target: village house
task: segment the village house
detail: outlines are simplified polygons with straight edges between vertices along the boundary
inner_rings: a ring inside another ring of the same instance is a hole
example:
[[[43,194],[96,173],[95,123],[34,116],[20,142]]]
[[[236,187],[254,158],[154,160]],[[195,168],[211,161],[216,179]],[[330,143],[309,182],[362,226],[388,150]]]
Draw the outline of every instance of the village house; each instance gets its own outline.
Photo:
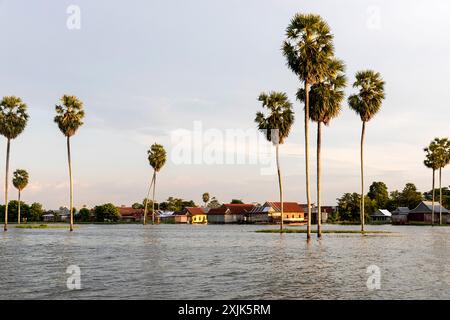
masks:
[[[208,223],[215,224],[241,223],[245,221],[246,214],[256,206],[252,204],[224,204],[218,208],[213,208],[209,210],[207,214],[208,218]]]
[[[65,207],[61,207],[57,210],[51,210],[46,213],[47,214],[42,215],[42,220],[45,222],[66,222],[70,220],[70,209],[69,209]]]
[[[121,221],[126,222],[138,222],[143,221],[144,211],[144,209],[135,209],[131,207],[122,206],[117,208],[119,210],[120,218],[121,216]],[[150,209],[147,213],[150,218],[151,216],[151,211]]]
[[[269,213],[270,207],[260,206],[256,206],[252,208],[254,209],[249,210],[245,215],[244,219],[245,223],[254,224],[265,224],[269,223]]]
[[[375,212],[370,215],[371,219],[372,222],[377,223],[390,223],[391,221],[392,213],[389,211],[385,209],[377,209]]]
[[[49,213],[43,214],[42,216],[42,220],[45,222],[56,222],[56,218],[55,213],[51,212]]]
[[[432,201],[422,201],[417,207],[409,211],[408,218],[408,222],[418,223],[427,223],[431,224],[432,216]],[[439,214],[441,206],[439,202],[434,202],[434,223],[439,225]],[[450,210],[449,210],[442,206],[442,224],[450,223]]]
[[[190,224],[204,224],[208,223],[208,220],[206,212],[205,212],[204,208],[196,207],[186,207],[185,209],[175,215],[180,216],[185,216],[186,218],[186,222]],[[178,217],[179,221],[180,221],[184,218]]]
[[[186,216],[187,211],[174,212],[168,211],[158,211],[158,213],[159,221],[163,223],[168,223],[179,224],[188,223],[188,219],[187,214]]]
[[[281,202],[265,202],[264,205],[253,209],[248,212],[246,221],[249,223],[280,223],[281,217]],[[283,202],[283,222],[290,224],[303,224],[307,222],[307,220],[305,217],[305,211],[302,206],[295,202]]]
[[[322,223],[326,223],[328,219],[329,216],[334,212],[335,208],[336,207],[330,206],[321,206],[321,221]],[[311,223],[313,224],[317,224],[317,214],[318,210],[317,206],[313,205],[312,204]],[[307,204],[300,204],[300,205],[303,209],[306,215],[307,213]]]
[[[408,207],[397,207],[393,212],[392,210],[392,214],[391,218],[392,224],[407,224],[408,220],[408,215],[410,211]]]

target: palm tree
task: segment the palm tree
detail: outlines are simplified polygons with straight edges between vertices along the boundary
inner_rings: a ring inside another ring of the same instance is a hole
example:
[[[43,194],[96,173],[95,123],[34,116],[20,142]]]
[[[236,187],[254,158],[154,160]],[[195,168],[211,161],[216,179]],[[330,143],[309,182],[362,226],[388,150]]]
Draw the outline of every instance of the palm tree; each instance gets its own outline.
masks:
[[[424,165],[429,168],[432,169],[432,210],[431,221],[431,225],[434,225],[434,212],[435,192],[435,171],[439,169],[438,165],[437,167],[437,162],[435,158],[436,156],[437,155],[433,152],[434,146],[433,144],[429,144],[431,145],[423,150],[426,152],[426,157],[424,161]]]
[[[13,174],[13,184],[18,190],[18,224],[22,223],[21,222],[21,211],[20,213],[21,205],[21,192],[27,185],[29,180],[29,176],[27,171],[22,169],[17,169]]]
[[[55,123],[57,123],[60,130],[66,138],[68,159],[68,163],[70,184],[70,231],[73,232],[73,225],[74,221],[73,216],[73,188],[72,167],[71,162],[70,139],[83,124],[83,119],[85,115],[83,108],[83,102],[75,96],[64,95],[61,99],[61,105],[56,105],[55,109],[57,114],[54,119]]]
[[[440,193],[439,200],[440,205],[439,216],[439,224],[442,225],[442,169],[450,163],[450,140],[447,138],[435,138],[425,150],[427,154],[430,153],[430,158],[433,164],[439,171],[439,195]],[[432,210],[432,222],[433,220],[434,210]],[[433,196],[434,194],[434,188],[433,190]],[[433,178],[434,181],[434,175]]]
[[[344,74],[345,66],[341,60],[335,59],[330,60],[326,78],[323,81],[312,86],[310,92],[310,98],[309,113],[311,120],[317,122],[317,211],[318,237],[322,237],[321,222],[322,218],[321,213],[321,139],[321,124],[329,125],[331,119],[337,117],[341,109],[341,104],[344,98],[344,90],[346,83],[346,79]],[[300,89],[297,94],[297,98],[301,101],[305,101],[305,93],[304,89]]]
[[[7,231],[8,227],[8,177],[9,169],[10,147],[10,142],[23,132],[26,126],[29,117],[26,111],[27,106],[20,98],[13,96],[5,96],[0,103],[0,134],[4,136],[7,140],[6,168],[5,179],[5,214],[4,231]]]
[[[304,119],[305,141],[305,159],[306,181],[306,192],[308,212],[307,240],[311,240],[311,201],[309,175],[309,94],[310,86],[320,82],[324,79],[330,60],[334,53],[333,41],[333,36],[328,25],[319,15],[309,14],[295,14],[286,30],[286,39],[283,45],[283,53],[287,60],[287,65],[299,78],[304,83],[305,101],[305,115]]]
[[[364,232],[365,217],[364,208],[364,143],[366,122],[370,121],[373,117],[380,109],[382,104],[382,100],[385,98],[384,87],[385,83],[382,79],[380,73],[370,70],[356,72],[356,80],[353,85],[354,88],[358,88],[359,90],[358,94],[351,95],[348,99],[349,107],[359,115],[362,121],[362,127],[360,151],[361,169],[361,204],[360,208],[361,216],[361,231]]]
[[[148,160],[150,165],[154,170],[151,185],[150,183],[149,193],[153,184],[152,210],[152,224],[154,224],[155,216],[155,197],[156,179],[157,173],[161,170],[164,165],[166,161],[166,152],[163,146],[159,144],[154,143],[148,151]],[[146,199],[145,203],[144,216],[144,225],[147,224],[147,212],[148,202]]]
[[[282,180],[279,159],[279,145],[284,143],[289,134],[294,121],[294,113],[290,102],[286,94],[281,92],[269,92],[271,94],[261,93],[258,99],[262,104],[262,107],[268,109],[268,114],[266,115],[262,112],[257,112],[255,120],[258,126],[258,129],[264,132],[268,141],[273,143],[276,148],[276,158],[279,189],[280,204],[281,210],[281,217],[280,230],[282,233],[283,227],[283,218],[284,214],[283,203],[283,195]]]
[[[202,195],[202,199],[205,205],[205,209],[206,208],[208,201],[209,203],[210,197],[209,193],[205,192],[207,193],[205,193]]]

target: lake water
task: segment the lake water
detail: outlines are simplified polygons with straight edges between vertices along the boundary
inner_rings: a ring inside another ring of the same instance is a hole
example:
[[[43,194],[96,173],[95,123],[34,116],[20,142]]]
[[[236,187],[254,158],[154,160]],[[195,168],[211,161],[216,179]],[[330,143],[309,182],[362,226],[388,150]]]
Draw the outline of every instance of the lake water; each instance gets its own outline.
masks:
[[[450,227],[384,226],[368,226],[367,230],[384,230],[396,232],[392,235],[326,234],[320,242],[314,237],[312,242],[307,246],[304,234],[267,234],[253,232],[266,226],[230,225],[157,225],[144,227],[140,225],[82,225],[71,234],[65,229],[17,229],[12,226],[7,233],[0,233],[0,298],[7,299],[196,299],[450,299]],[[66,268],[71,265],[78,265],[81,270],[81,290],[68,290],[66,283],[67,279]],[[379,290],[369,290],[366,284],[369,275],[366,271],[371,264],[379,268],[381,277]],[[358,226],[334,226],[326,225],[324,229],[358,229]]]

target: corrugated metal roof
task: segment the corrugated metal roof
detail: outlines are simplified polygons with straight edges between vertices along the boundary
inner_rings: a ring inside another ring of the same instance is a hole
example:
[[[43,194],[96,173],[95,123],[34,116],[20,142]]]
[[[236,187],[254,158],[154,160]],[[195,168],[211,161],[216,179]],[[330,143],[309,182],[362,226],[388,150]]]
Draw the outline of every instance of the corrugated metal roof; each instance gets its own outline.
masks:
[[[432,211],[432,201],[422,201],[416,208],[412,209],[409,213],[431,213]],[[434,211],[435,213],[439,213],[441,208],[441,206],[439,202],[434,202]],[[442,206],[442,213],[450,213],[450,210],[449,210]]]
[[[304,212],[303,208],[296,202],[283,202],[283,212],[287,213],[294,212]],[[264,206],[269,206],[276,212],[281,212],[281,202],[266,202]]]
[[[378,209],[377,212],[376,210],[372,216],[383,216],[390,217],[392,216],[391,212],[387,211],[389,210],[383,209]]]
[[[408,214],[410,211],[408,207],[398,207],[391,213],[395,215],[396,214]]]

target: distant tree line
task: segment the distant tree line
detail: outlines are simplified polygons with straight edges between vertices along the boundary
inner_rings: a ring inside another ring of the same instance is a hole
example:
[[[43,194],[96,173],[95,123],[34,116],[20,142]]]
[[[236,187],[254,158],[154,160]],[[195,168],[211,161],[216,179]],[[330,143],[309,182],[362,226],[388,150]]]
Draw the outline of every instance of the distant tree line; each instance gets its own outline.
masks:
[[[34,202],[30,205],[25,203],[26,202],[20,201],[21,213],[21,221],[29,221],[33,222],[42,220],[42,216],[44,212],[42,204]],[[13,221],[17,221],[19,212],[19,203],[16,199],[8,202],[8,220]],[[5,208],[5,205],[0,205],[0,212],[4,212]],[[4,223],[4,217],[2,214],[0,217],[0,221]]]
[[[411,210],[424,200],[430,200],[431,195],[431,191],[422,194],[413,183],[407,183],[401,191],[395,190],[389,193],[387,185],[383,182],[373,182],[364,198],[365,219],[367,220],[373,212],[379,209],[385,209],[392,211],[399,207],[407,207]],[[337,199],[337,207],[334,213],[328,218],[333,222],[339,221],[360,222],[360,211],[361,195],[355,192],[353,193],[346,193],[341,197]],[[450,196],[450,192],[448,188],[443,188],[444,193],[445,195],[443,203],[444,206],[449,204]]]

